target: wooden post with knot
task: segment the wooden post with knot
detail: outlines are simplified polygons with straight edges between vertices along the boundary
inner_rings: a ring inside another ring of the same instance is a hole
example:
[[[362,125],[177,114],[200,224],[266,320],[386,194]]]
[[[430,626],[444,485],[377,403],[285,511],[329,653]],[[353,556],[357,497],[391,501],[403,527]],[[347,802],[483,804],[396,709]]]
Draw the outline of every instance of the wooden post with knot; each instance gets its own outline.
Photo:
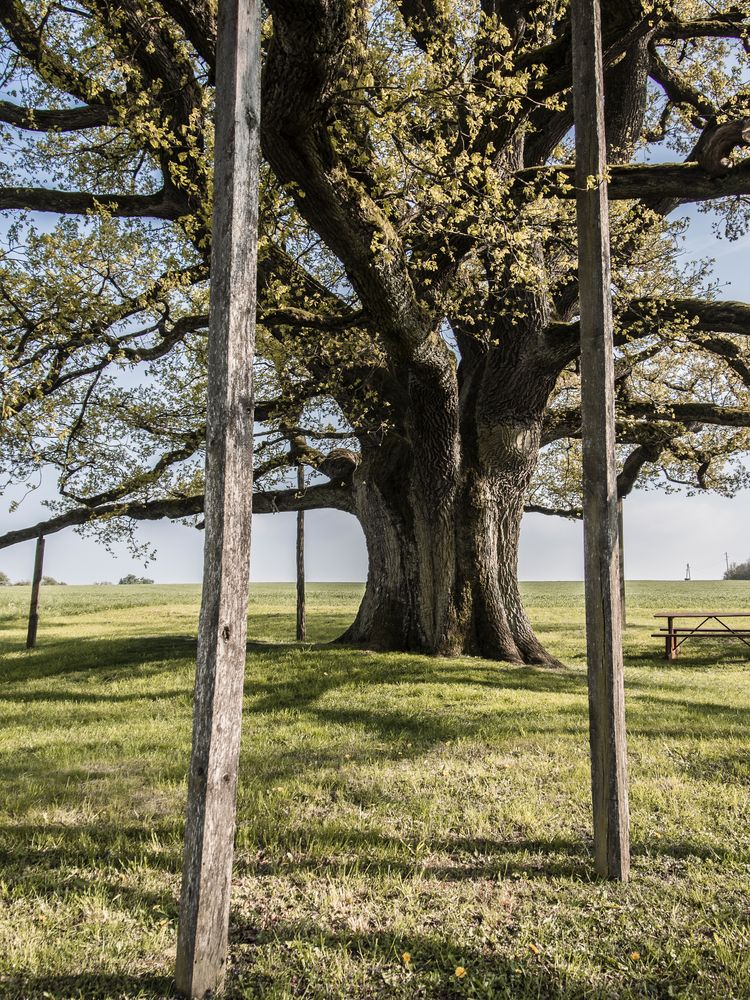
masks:
[[[204,564],[195,689],[192,754],[190,764],[175,985],[185,997],[200,998],[218,993],[225,977],[245,664],[251,516],[253,421],[252,371],[255,343],[260,107],[260,25],[258,0],[219,0],[218,11],[215,154],[208,368]]]
[[[595,861],[599,875],[624,881],[628,878],[630,861],[627,759],[625,724],[615,436],[613,333],[601,30],[599,0],[571,0],[572,23],[581,350],[581,394],[583,454],[585,575],[590,739]]]

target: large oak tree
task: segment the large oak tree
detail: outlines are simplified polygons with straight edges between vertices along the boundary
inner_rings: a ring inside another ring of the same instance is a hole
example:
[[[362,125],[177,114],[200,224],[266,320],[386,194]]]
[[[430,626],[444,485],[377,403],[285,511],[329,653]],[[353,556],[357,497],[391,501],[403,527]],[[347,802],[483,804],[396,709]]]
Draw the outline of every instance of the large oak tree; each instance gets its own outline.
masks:
[[[572,211],[570,29],[565,3],[491,0],[269,0],[263,90],[264,195],[262,216],[259,417],[263,422],[257,511],[331,505],[357,515],[368,543],[369,573],[363,604],[345,639],[385,648],[472,653],[509,661],[554,663],[526,618],[517,583],[518,540],[524,508],[577,513],[569,482],[580,436],[575,228]],[[0,206],[20,215],[9,232],[27,251],[6,256],[1,277],[5,357],[6,462],[54,462],[60,469],[64,508],[47,529],[118,517],[182,516],[201,512],[202,379],[205,345],[214,11],[209,3],[86,0],[78,5],[0,0],[0,20],[6,33],[6,85],[23,98],[0,103],[13,151],[0,192]],[[686,201],[717,201],[730,236],[743,232],[750,163],[741,159],[750,123],[746,77],[747,8],[701,3],[653,4],[604,0],[603,11],[618,354],[618,435],[622,449],[621,493],[627,493],[645,468],[706,488],[734,481],[726,463],[747,447],[750,305],[718,300],[704,269],[680,264],[678,227],[667,217]],[[329,479],[300,495],[279,477],[297,461],[310,465]],[[43,211],[64,217],[44,232],[25,213]],[[3,545],[34,534],[36,526],[1,538]],[[121,373],[148,366],[142,385]]]

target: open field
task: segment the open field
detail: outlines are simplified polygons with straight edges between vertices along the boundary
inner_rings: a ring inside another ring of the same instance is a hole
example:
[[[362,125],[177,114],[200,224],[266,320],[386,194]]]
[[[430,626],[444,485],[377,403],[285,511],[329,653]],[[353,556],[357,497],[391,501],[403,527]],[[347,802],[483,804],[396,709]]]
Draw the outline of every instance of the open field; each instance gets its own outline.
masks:
[[[229,989],[230,998],[709,998],[750,998],[750,649],[702,642],[667,668],[659,641],[650,638],[653,611],[674,606],[750,609],[750,583],[629,584],[627,693],[632,789],[633,878],[629,886],[593,882],[590,843],[582,584],[527,584],[524,589],[532,619],[554,652],[571,665],[567,672],[500,666],[474,659],[443,660],[292,644],[294,599],[291,585],[256,585],[252,591]],[[152,998],[168,996],[175,943],[183,807],[186,791],[198,587],[73,587],[43,587],[38,650],[23,651],[29,588],[0,588],[0,998]],[[308,612],[311,641],[330,640],[352,619],[361,588],[354,585],[311,585]]]

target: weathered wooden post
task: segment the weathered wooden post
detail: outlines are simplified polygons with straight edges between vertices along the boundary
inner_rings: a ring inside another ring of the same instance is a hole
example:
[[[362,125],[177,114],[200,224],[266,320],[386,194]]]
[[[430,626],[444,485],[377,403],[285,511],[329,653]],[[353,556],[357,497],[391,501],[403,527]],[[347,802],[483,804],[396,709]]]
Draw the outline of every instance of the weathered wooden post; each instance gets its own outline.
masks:
[[[595,857],[597,871],[604,876],[626,881],[629,873],[629,821],[617,517],[613,347],[603,78],[599,0],[572,0],[573,62],[580,303],[586,605],[590,734]]]
[[[176,987],[185,997],[200,998],[220,990],[225,975],[246,641],[252,478],[252,369],[255,335],[260,99],[260,26],[257,0],[220,0],[217,49],[216,130],[208,375],[205,535],[203,586],[196,673],[192,753],[190,767],[176,969]]]
[[[617,504],[618,540],[620,592],[622,623],[623,629],[627,624],[627,608],[625,584],[624,524],[624,502],[622,498],[619,498]]]
[[[305,524],[304,510],[300,509],[297,513],[296,558],[296,641],[304,641],[306,637],[306,606],[305,583],[305,554],[304,550]],[[303,494],[305,487],[305,481],[304,466],[300,463],[297,468],[298,482],[298,493]]]
[[[29,616],[26,645],[27,650],[35,647],[37,635],[39,616],[38,611],[39,595],[43,572],[43,566],[45,542],[44,536],[40,534],[37,539],[32,585]]]

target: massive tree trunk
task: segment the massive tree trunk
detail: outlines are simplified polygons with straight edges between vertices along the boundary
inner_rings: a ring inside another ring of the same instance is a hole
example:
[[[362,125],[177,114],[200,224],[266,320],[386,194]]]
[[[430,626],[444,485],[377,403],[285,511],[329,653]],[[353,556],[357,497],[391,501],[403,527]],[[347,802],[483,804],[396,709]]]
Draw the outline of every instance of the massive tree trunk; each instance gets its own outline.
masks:
[[[473,102],[450,98],[435,119],[435,163],[445,157],[448,185],[435,206],[420,193],[401,202],[368,166],[379,140],[366,115],[350,112],[349,81],[369,75],[367,5],[346,0],[267,0],[274,22],[264,70],[264,152],[278,180],[287,186],[298,211],[342,265],[357,297],[363,329],[377,344],[377,361],[364,377],[369,389],[386,382],[379,432],[388,423],[386,439],[377,445],[362,432],[362,460],[354,476],[355,506],[367,539],[370,564],[366,592],[357,618],[343,639],[388,649],[475,654],[516,662],[555,663],[535,636],[522,605],[517,580],[518,543],[525,496],[537,459],[543,417],[557,378],[576,350],[558,350],[545,333],[552,319],[573,319],[577,292],[575,276],[566,270],[563,232],[530,226],[515,252],[515,241],[495,252],[526,211],[496,204],[502,225],[482,236],[483,221],[495,217],[495,187],[477,179],[482,172],[507,179],[523,166],[544,165],[573,122],[564,104],[548,107],[547,94],[562,94],[569,86],[566,35],[560,30],[546,66],[552,77],[522,96],[496,93],[497,104],[475,125]],[[644,112],[650,56],[644,30],[625,51],[612,49],[608,133],[613,158],[635,143]],[[446,20],[422,1],[397,5],[418,49],[425,53],[431,79],[443,52],[464,62],[463,49],[454,45],[447,23],[459,27],[458,10],[446,5]],[[497,44],[493,29],[486,37],[480,30],[468,93],[492,93]],[[608,3],[608,48],[633,27],[640,16],[630,4]],[[518,44],[522,41],[527,19],[517,9],[493,12]],[[335,303],[322,329],[333,331],[352,320]],[[447,315],[457,339],[461,365],[440,335]],[[420,125],[407,139],[420,147],[430,133]],[[343,379],[340,406],[347,415],[347,383]],[[524,160],[525,134],[531,134],[530,156]],[[459,166],[466,157],[483,168]],[[358,425],[356,405],[350,423]]]
[[[408,462],[409,447],[397,442],[390,451],[394,465],[389,466],[384,454],[365,458],[355,474],[356,509],[366,537],[369,562],[366,590],[355,621],[340,640],[374,648],[455,655],[464,653],[513,662],[558,664],[536,638],[522,603],[517,580],[518,545],[528,474],[518,469],[518,454],[508,454],[506,467],[491,475],[474,463],[456,462],[455,474],[461,483],[455,503],[441,510],[431,492],[422,490],[413,478],[398,477]],[[517,433],[534,451],[538,437],[536,428]],[[535,456],[524,454],[529,468],[533,470]]]
[[[355,507],[366,537],[369,565],[366,590],[355,621],[339,641],[366,645],[374,648],[454,655],[466,654],[519,663],[560,664],[539,642],[525,612],[518,587],[517,568],[520,528],[528,486],[537,461],[541,432],[541,405],[521,414],[507,406],[503,421],[496,416],[504,401],[487,398],[484,382],[497,376],[485,358],[472,377],[464,370],[458,378],[452,364],[437,364],[433,356],[431,363],[411,372],[403,401],[407,418],[380,445],[363,444],[361,462],[354,476]]]

